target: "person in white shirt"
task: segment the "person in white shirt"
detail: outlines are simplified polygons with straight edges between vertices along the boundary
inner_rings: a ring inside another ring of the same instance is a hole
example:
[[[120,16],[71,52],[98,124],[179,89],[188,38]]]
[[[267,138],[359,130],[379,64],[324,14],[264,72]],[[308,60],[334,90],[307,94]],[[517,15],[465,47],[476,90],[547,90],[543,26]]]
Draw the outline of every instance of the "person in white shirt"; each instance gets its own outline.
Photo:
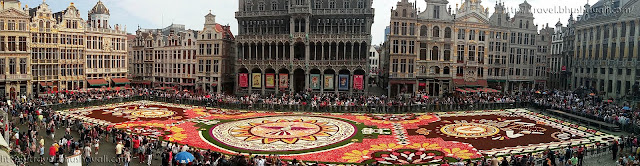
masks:
[[[86,146],[85,144],[84,150],[83,148],[84,152],[85,161],[87,164],[87,165],[91,163],[91,153],[92,149],[90,145],[88,143]]]

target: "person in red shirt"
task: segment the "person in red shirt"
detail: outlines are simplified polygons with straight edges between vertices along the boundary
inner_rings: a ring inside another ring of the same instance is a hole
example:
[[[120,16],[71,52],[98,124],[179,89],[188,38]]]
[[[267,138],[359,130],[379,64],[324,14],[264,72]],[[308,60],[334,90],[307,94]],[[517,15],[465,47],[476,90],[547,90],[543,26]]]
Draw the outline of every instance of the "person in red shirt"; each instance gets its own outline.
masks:
[[[51,157],[49,161],[51,162],[55,162],[55,160],[56,162],[55,157],[57,153],[57,148],[53,145],[51,146],[50,146],[49,150],[49,154]]]
[[[133,141],[133,155],[135,156],[139,156],[139,155],[140,139],[138,137],[134,136]]]

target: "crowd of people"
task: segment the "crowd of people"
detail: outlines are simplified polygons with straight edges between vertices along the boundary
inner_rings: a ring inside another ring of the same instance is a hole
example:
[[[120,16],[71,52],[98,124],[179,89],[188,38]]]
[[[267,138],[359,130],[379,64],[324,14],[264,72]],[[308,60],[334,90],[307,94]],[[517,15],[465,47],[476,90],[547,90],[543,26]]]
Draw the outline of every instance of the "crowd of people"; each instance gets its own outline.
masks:
[[[37,159],[36,163],[52,163],[56,165],[64,162],[65,156],[79,154],[83,156],[85,163],[90,164],[92,160],[92,156],[97,154],[102,140],[117,144],[114,153],[117,157],[117,162],[126,165],[137,158],[138,162],[152,165],[153,154],[160,154],[162,166],[178,164],[172,158],[176,153],[184,151],[191,152],[196,158],[192,165],[305,165],[298,161],[283,161],[276,155],[263,156],[243,155],[228,156],[218,153],[160,141],[130,134],[121,130],[85,123],[76,119],[71,119],[57,114],[47,105],[77,103],[115,98],[123,98],[139,96],[151,96],[161,98],[198,100],[216,103],[253,104],[259,103],[279,105],[302,105],[314,107],[333,106],[392,106],[442,104],[460,104],[471,105],[481,103],[501,103],[528,102],[574,112],[598,118],[603,121],[624,125],[633,124],[638,124],[638,110],[624,108],[631,106],[624,104],[616,104],[591,96],[578,95],[567,91],[547,91],[543,94],[533,90],[516,94],[492,93],[470,93],[450,95],[443,97],[428,97],[424,95],[402,96],[389,97],[385,96],[348,95],[303,93],[274,95],[255,95],[237,96],[221,94],[199,94],[186,91],[176,91],[168,92],[164,90],[140,88],[118,90],[68,91],[36,97],[19,96],[13,100],[0,99],[0,109],[12,118],[8,122],[2,118],[2,131],[9,131],[11,155],[27,158]],[[453,165],[493,165],[500,163],[499,165],[528,165],[533,162],[536,157],[524,155],[512,157],[499,162],[489,158],[481,162],[451,163]],[[562,154],[549,151],[546,156],[560,155],[559,161],[564,165],[568,162],[572,165],[580,165],[573,162],[572,155],[567,156],[565,150]],[[634,163],[638,157],[633,156],[620,158],[625,166],[629,163]],[[63,137],[55,137],[56,130],[65,129]],[[45,144],[45,139],[52,142],[50,146]],[[72,131],[77,132],[78,138],[73,137]],[[632,140],[636,148],[635,138],[624,141]],[[640,152],[640,147],[636,153]]]

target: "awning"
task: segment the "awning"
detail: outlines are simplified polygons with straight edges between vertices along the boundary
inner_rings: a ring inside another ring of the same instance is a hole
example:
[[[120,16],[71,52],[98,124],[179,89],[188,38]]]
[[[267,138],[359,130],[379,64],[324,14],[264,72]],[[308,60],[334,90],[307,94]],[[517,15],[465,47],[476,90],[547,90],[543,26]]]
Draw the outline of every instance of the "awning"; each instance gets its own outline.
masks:
[[[412,80],[392,80],[391,79],[390,84],[416,84],[416,81]]]
[[[480,86],[485,87],[488,85],[487,80],[482,79],[478,79],[480,80],[477,80],[477,84]]]
[[[478,91],[470,88],[465,88],[466,91],[473,93],[477,92]]]
[[[498,90],[490,88],[485,88],[485,91],[489,93],[495,93],[500,92]]]
[[[52,82],[40,82],[40,85],[43,87],[53,87],[54,85],[54,83]]]
[[[458,88],[455,89],[455,90],[462,93],[467,93],[468,91]]]
[[[122,85],[131,83],[130,82],[130,80],[126,78],[112,78],[111,80],[117,85]]]
[[[180,86],[194,86],[194,84],[192,83],[180,83]]]
[[[466,81],[462,79],[453,79],[453,82],[455,86],[462,87],[485,87],[489,84],[487,84],[487,80],[481,80],[481,79],[474,81]]]
[[[131,82],[134,84],[138,84],[147,85],[151,85],[151,81],[146,80],[136,81],[135,80]]]
[[[489,93],[495,93],[500,91],[490,88],[478,88],[477,91],[479,91]]]
[[[499,80],[491,79],[486,81],[491,82],[498,82],[503,83],[501,82],[506,82],[506,80]]]
[[[460,79],[453,79],[453,81],[454,85],[459,86],[466,86],[465,81],[466,80]]]
[[[106,80],[104,79],[90,79],[86,81],[88,82],[90,86],[107,86],[108,84]]]
[[[218,83],[212,83],[211,86],[215,86],[214,87],[218,85]]]

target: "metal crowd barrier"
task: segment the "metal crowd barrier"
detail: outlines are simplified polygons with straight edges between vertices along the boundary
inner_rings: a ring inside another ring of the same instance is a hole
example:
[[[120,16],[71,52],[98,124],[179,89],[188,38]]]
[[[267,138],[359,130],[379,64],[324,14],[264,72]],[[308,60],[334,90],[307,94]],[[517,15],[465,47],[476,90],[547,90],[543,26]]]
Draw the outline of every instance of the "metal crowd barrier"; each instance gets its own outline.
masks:
[[[68,109],[95,106],[125,102],[144,100],[190,105],[208,107],[213,107],[227,109],[232,109],[258,111],[300,112],[322,112],[345,113],[370,113],[387,114],[418,113],[438,112],[449,111],[478,110],[492,110],[501,109],[524,108],[532,105],[527,102],[501,103],[487,103],[465,104],[419,104],[393,105],[339,106],[332,105],[324,106],[298,105],[258,103],[251,104],[237,103],[221,103],[211,100],[197,100],[151,96],[134,96],[130,97],[114,98],[109,99],[86,101],[88,102],[79,102],[55,104],[44,105],[54,110],[64,110]]]

